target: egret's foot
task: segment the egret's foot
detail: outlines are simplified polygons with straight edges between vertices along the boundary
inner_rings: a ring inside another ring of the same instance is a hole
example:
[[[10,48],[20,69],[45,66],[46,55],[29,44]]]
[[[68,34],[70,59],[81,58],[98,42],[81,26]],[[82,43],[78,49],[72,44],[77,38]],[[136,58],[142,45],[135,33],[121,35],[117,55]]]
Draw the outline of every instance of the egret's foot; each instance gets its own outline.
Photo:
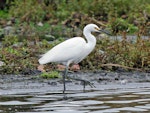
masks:
[[[91,81],[83,80],[81,79],[82,84],[83,84],[85,90],[85,86],[89,85],[91,88],[95,88],[95,87],[94,83],[89,82]]]
[[[66,96],[65,92],[63,92],[64,96],[63,99],[66,100],[68,99],[67,94]]]
[[[85,90],[85,86],[88,85],[92,88],[95,88],[94,84],[89,81],[78,78],[66,77],[69,79],[76,80],[77,81],[81,81],[83,84]]]

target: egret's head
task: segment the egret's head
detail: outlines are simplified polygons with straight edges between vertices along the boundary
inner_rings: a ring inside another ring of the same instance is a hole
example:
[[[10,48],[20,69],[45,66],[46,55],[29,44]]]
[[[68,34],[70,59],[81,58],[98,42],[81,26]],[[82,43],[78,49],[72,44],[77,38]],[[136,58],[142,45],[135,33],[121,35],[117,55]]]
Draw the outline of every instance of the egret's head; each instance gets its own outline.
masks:
[[[106,34],[110,34],[108,32],[101,29],[95,24],[89,24],[84,27],[84,31],[93,32],[100,32],[101,34],[101,32]]]
[[[85,30],[89,31],[90,32],[99,32],[100,29],[97,25],[93,24],[89,24],[85,26],[84,29]]]

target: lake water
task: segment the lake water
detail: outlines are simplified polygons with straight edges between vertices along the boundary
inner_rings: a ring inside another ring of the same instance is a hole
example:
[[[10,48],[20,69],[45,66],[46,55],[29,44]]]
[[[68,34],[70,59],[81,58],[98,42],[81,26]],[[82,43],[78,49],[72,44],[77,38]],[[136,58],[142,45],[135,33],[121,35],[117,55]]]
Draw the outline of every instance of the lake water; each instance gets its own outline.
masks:
[[[37,87],[33,87],[29,90],[27,92],[19,91],[19,87],[18,89],[13,88],[17,91],[16,92],[10,93],[8,90],[4,93],[0,95],[0,112],[3,113],[57,113],[150,113],[150,83],[148,82],[145,82],[141,83],[127,83],[123,84],[117,83],[99,84],[95,84],[96,88],[91,88],[87,86],[86,89],[88,90],[83,91],[81,85],[77,85],[69,83],[67,83],[66,99],[63,98],[65,94],[62,94],[62,89],[57,85],[52,88],[50,87],[46,89],[44,89],[44,85],[38,89]],[[30,90],[33,89],[34,91]],[[26,89],[28,89],[27,86]]]

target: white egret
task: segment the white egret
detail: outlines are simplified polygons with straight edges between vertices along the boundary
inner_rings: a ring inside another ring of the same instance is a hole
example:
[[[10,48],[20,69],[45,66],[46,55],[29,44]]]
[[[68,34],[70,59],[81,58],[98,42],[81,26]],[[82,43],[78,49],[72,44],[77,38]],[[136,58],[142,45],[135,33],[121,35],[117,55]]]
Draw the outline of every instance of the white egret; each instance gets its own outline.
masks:
[[[89,24],[85,26],[83,30],[83,33],[86,39],[86,41],[84,38],[80,37],[75,37],[67,40],[57,45],[50,50],[42,56],[39,60],[39,62],[41,65],[46,64],[52,62],[62,63],[62,64],[66,66],[63,77],[64,91],[62,92],[65,92],[66,88],[65,83],[65,79],[67,75],[68,71],[68,68],[71,63],[77,64],[78,63],[83,60],[86,56],[90,54],[94,48],[96,44],[96,40],[95,36],[90,33],[95,32],[102,32],[106,33],[106,32],[100,29],[97,25],[93,24]]]

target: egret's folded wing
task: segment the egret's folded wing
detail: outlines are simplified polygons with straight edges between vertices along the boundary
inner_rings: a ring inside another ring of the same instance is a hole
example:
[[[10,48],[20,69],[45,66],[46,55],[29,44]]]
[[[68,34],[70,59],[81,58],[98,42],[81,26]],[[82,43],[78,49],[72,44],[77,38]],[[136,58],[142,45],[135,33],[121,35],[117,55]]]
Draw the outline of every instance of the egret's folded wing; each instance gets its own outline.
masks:
[[[74,60],[80,57],[81,57],[85,47],[86,43],[86,42],[83,38],[79,37],[75,37],[77,38],[73,38],[65,41],[57,45],[50,50],[42,56],[43,57],[39,59],[39,63],[41,64],[45,64],[51,62],[67,62],[69,60]]]

